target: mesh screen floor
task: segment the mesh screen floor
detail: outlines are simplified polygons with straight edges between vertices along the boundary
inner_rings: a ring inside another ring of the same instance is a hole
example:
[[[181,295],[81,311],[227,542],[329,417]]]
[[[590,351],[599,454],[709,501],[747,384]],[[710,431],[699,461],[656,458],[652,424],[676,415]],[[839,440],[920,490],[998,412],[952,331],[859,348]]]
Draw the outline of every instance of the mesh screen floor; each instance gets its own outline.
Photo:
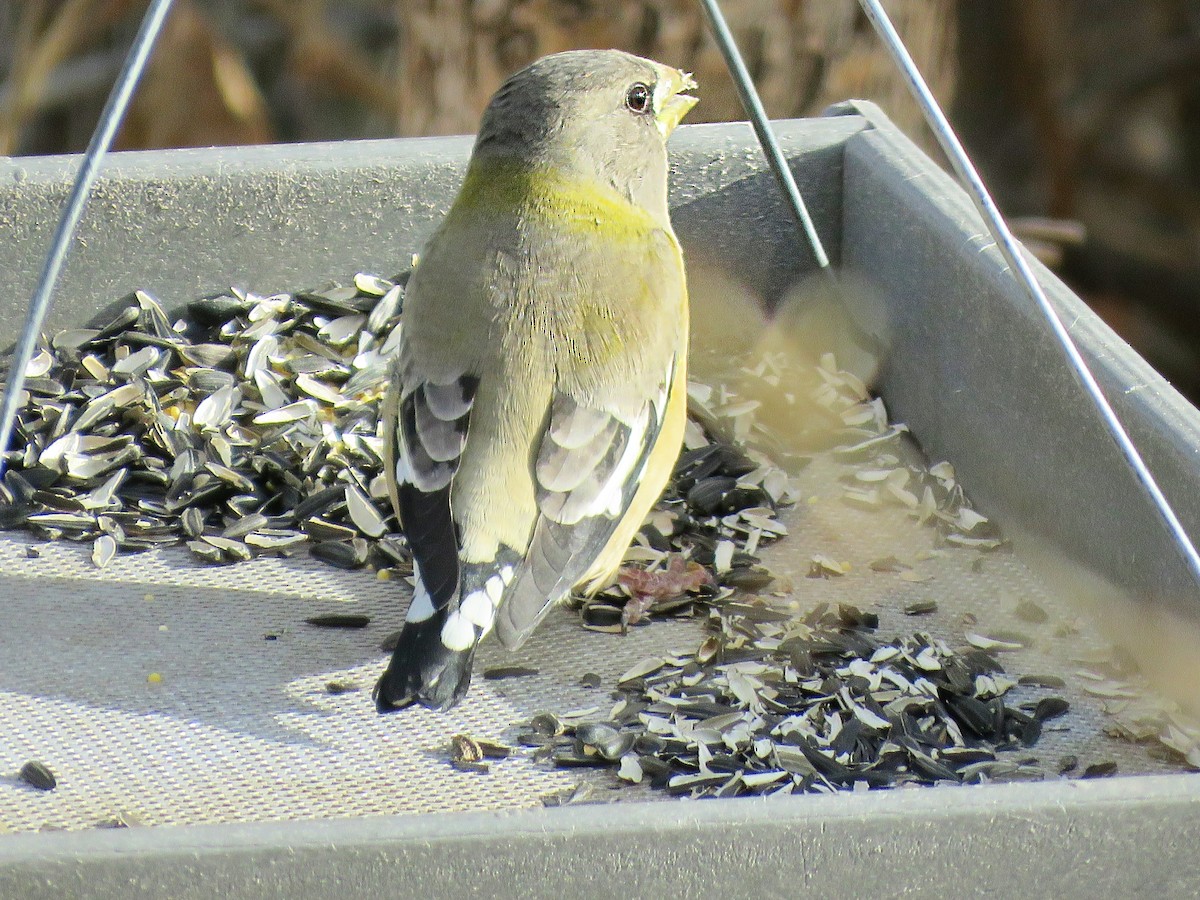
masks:
[[[553,769],[521,757],[495,762],[486,776],[450,768],[447,744],[454,733],[511,743],[519,724],[535,713],[597,707],[597,718],[606,716],[617,676],[644,657],[695,648],[703,633],[699,621],[658,621],[620,636],[585,631],[572,611],[556,611],[522,650],[512,655],[492,642],[481,648],[472,692],[460,707],[444,715],[417,709],[379,717],[369,691],[384,665],[380,642],[402,623],[408,587],[361,572],[343,572],[300,556],[210,568],[180,548],[119,557],[102,571],[92,566],[89,544],[39,543],[21,533],[0,533],[0,830],[79,829],[122,820],[150,825],[238,822],[531,807],[586,778],[605,788],[602,799],[646,799],[661,794],[620,784],[612,774]],[[961,645],[967,613],[979,620],[969,630],[1017,629],[1034,639],[1030,648],[1001,655],[1009,673],[1057,674],[1067,679],[1071,712],[1051,723],[1031,753],[1045,764],[1074,753],[1081,763],[1115,760],[1123,774],[1178,770],[1137,746],[1105,736],[1102,701],[1083,692],[1074,657],[1106,646],[1016,555],[934,547],[934,533],[897,509],[866,511],[845,505],[836,479],[846,468],[820,456],[798,478],[806,499],[784,516],[792,534],[761,552],[765,564],[778,575],[778,602],[803,613],[819,602],[848,602],[880,613],[883,636],[923,630]],[[310,615],[352,611],[372,617],[366,630],[336,631],[303,624]],[[28,759],[39,759],[55,771],[59,787],[44,794],[17,780],[16,773]],[[487,666],[524,664],[540,670],[534,676],[487,682],[479,675]],[[814,553],[850,564],[846,576],[806,577]],[[1032,600],[1049,612],[1049,622],[1033,626],[1012,616],[1020,599]],[[868,562],[891,554],[912,567],[910,576],[871,571]],[[937,600],[936,614],[909,618],[902,608],[918,600]],[[591,690],[578,683],[585,671],[600,674],[603,686]],[[325,686],[336,679],[359,688],[334,696]]]

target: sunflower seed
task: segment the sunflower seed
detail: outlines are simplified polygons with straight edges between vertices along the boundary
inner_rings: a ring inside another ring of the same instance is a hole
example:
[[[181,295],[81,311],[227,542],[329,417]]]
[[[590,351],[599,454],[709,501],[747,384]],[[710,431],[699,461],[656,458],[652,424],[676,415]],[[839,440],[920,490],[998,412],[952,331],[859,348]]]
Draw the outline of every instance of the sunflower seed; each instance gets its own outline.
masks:
[[[378,335],[399,312],[402,296],[402,289],[398,284],[387,290],[371,310],[366,325],[367,329],[372,333]]]
[[[54,774],[45,764],[35,760],[30,760],[23,765],[19,772],[20,779],[31,786],[42,791],[50,791],[56,788],[57,780]]]
[[[1066,687],[1066,683],[1064,679],[1058,676],[1041,674],[1026,674],[1019,677],[1019,684],[1024,685],[1028,685],[1039,686],[1048,688],[1061,689]]]
[[[57,350],[64,351],[72,351],[92,342],[100,337],[100,331],[95,329],[68,329],[57,333],[52,341],[52,347]]]
[[[907,605],[904,609],[905,614],[911,616],[925,615],[933,613],[938,610],[938,606],[937,601],[927,600],[925,601],[918,601]]]
[[[262,413],[254,417],[253,423],[259,425],[273,425],[284,424],[313,419],[317,413],[318,407],[312,399],[304,399]]]
[[[280,551],[295,547],[308,541],[308,536],[302,533],[288,530],[268,529],[263,529],[246,535],[243,540],[249,546],[268,551]]]
[[[192,418],[193,425],[202,430],[209,429],[218,430],[227,425],[231,422],[233,409],[237,406],[241,398],[241,391],[235,386],[227,386],[204,398],[198,405]]]
[[[359,272],[355,275],[353,281],[354,286],[358,293],[373,297],[382,297],[397,286],[391,281],[372,274]]]
[[[328,384],[310,375],[302,374],[295,379],[295,384],[297,388],[312,398],[331,405],[336,405],[344,401],[344,397],[339,391]]]
[[[1013,651],[1022,649],[1027,645],[1021,642],[1001,640],[974,633],[969,632],[964,636],[971,645],[984,650],[995,651]]]
[[[106,383],[110,380],[111,374],[111,370],[99,359],[95,355],[88,354],[81,359],[80,365],[92,378],[101,383]]]
[[[352,540],[357,534],[355,529],[323,519],[314,517],[305,520],[302,524],[302,528],[314,541],[329,542],[340,542],[344,543]]]
[[[97,568],[103,569],[115,558],[118,547],[117,541],[111,534],[101,534],[94,542],[91,556],[94,564]]]
[[[367,627],[371,620],[369,616],[358,614],[334,613],[310,617],[305,619],[306,624],[318,627],[341,629],[361,629]]]
[[[236,377],[230,373],[211,368],[195,368],[188,374],[186,382],[188,389],[194,393],[201,394],[211,394],[223,388],[231,388],[237,384]]]
[[[482,675],[485,680],[500,680],[525,677],[539,674],[539,669],[516,665],[498,666],[488,668],[483,671]]]
[[[199,543],[207,544],[220,551],[223,557],[231,560],[246,561],[252,558],[253,554],[243,542],[213,535],[205,535],[200,538]]]
[[[386,525],[383,517],[378,511],[372,502],[354,485],[347,485],[345,489],[345,497],[348,511],[351,519],[358,530],[367,537],[378,538],[386,532]]]
[[[54,357],[49,351],[43,348],[34,355],[26,366],[25,373],[25,378],[40,378],[50,372],[54,362]]]
[[[1070,705],[1066,700],[1056,697],[1047,697],[1039,701],[1036,706],[1033,713],[1034,718],[1040,721],[1047,721],[1065,714],[1070,709]]]
[[[116,388],[90,401],[72,425],[72,430],[78,432],[84,431],[105,419],[115,411],[123,410],[144,396],[145,389],[140,383],[129,383]]]
[[[244,300],[226,295],[219,295],[192,301],[187,305],[188,314],[198,322],[208,326],[219,326],[223,325],[248,309],[248,305]]]
[[[339,317],[330,321],[319,329],[318,336],[334,347],[340,347],[355,339],[362,330],[366,322],[366,316],[358,314]]]
[[[642,678],[655,673],[662,669],[666,661],[659,657],[651,657],[642,660],[634,666],[625,672],[617,679],[617,683],[620,684]]]
[[[620,779],[636,784],[642,783],[644,772],[636,756],[629,754],[621,756],[617,774]]]
[[[205,462],[204,468],[223,482],[240,491],[251,492],[255,490],[255,484],[250,478],[228,467],[212,462]]]
[[[243,517],[225,528],[221,536],[230,539],[244,539],[250,534],[266,526],[269,520],[266,516],[260,513],[254,513]]]
[[[95,517],[88,515],[76,515],[65,513],[42,513],[28,516],[26,520],[29,524],[49,529],[59,529],[67,531],[90,531],[96,527]]]
[[[310,546],[310,555],[314,558],[338,568],[350,570],[361,568],[366,562],[366,556],[365,547],[361,548],[352,544],[339,541],[321,541]]]

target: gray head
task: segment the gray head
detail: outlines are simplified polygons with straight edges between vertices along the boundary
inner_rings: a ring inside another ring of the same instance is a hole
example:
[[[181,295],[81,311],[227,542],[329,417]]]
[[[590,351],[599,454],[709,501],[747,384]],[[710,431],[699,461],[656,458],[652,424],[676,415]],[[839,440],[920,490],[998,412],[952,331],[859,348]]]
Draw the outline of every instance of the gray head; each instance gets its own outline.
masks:
[[[568,51],[544,57],[511,76],[494,96],[484,114],[473,155],[473,160],[507,159],[572,178],[598,181],[656,212],[666,210],[666,139],[696,100],[682,92],[696,86],[690,75],[659,63],[614,50]]]

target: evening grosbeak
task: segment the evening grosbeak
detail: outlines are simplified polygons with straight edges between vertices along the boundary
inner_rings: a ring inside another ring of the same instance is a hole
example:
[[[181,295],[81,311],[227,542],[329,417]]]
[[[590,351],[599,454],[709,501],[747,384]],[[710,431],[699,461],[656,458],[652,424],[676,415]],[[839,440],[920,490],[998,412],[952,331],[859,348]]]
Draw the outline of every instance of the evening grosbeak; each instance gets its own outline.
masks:
[[[507,79],[484,113],[461,191],[421,255],[406,290],[402,340],[384,407],[385,458],[391,498],[414,556],[415,593],[395,652],[374,693],[382,712],[418,703],[439,711],[455,705],[468,690],[475,647],[492,629],[507,648],[519,647],[552,606],[574,590],[588,596],[612,581],[628,546],[673,471],[685,425],[688,309],[683,258],[668,215],[666,139],[697,100],[683,92],[696,86],[687,73],[618,51],[572,51],[544,57]]]

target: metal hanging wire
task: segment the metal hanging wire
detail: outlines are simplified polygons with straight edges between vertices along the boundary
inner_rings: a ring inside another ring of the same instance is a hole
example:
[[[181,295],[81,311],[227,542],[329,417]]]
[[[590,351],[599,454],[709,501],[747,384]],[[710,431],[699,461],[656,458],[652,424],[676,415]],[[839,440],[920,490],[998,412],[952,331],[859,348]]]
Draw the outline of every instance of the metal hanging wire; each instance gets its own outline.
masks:
[[[741,101],[769,164],[784,193],[789,205],[808,241],[817,265],[824,270],[831,271],[828,256],[784,155],[777,141],[755,86],[721,10],[717,0],[700,0],[701,7],[706,15],[719,48],[729,69]]]
[[[43,269],[31,300],[28,313],[11,361],[0,411],[0,475],[4,473],[7,451],[14,432],[20,397],[23,390],[26,370],[35,352],[40,332],[49,309],[54,289],[68,252],[70,243],[84,211],[104,156],[111,146],[172,4],[172,0],[153,0],[144,16],[136,36],[110,93],[82,160],[62,215],[54,233]]]

